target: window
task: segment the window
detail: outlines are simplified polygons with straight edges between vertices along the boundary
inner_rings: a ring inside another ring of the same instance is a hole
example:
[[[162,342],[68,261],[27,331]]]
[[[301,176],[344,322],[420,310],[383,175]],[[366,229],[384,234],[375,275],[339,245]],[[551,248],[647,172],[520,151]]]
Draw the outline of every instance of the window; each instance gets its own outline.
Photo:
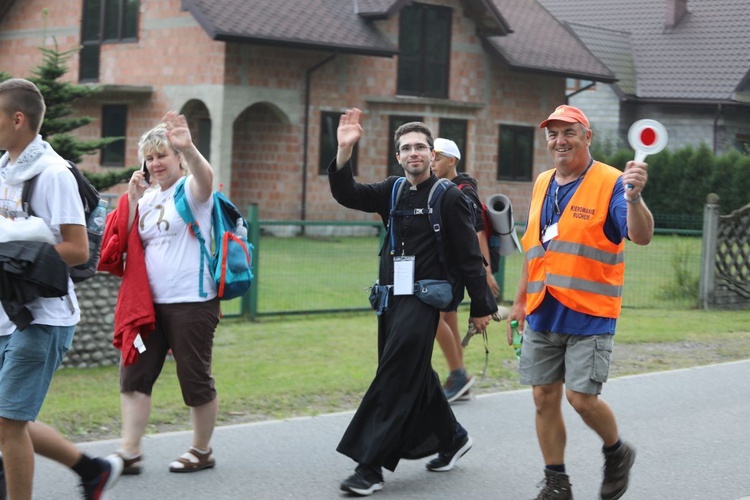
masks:
[[[99,81],[99,56],[101,43],[132,42],[136,41],[138,29],[138,20],[139,0],[84,0],[81,33],[81,40],[82,48],[80,52],[79,80],[83,82]]]
[[[102,138],[118,137],[119,139],[103,147],[101,151],[101,165],[108,166],[124,167],[125,161],[127,110],[127,105],[104,105],[102,108]]]
[[[403,169],[396,159],[396,147],[394,139],[394,135],[397,129],[403,124],[411,122],[422,122],[424,117],[414,116],[391,116],[389,119],[388,154],[387,159],[387,176],[403,176],[404,172]]]
[[[327,175],[327,169],[331,161],[336,155],[338,146],[337,139],[337,130],[340,116],[343,114],[339,112],[321,112],[321,117],[319,157],[319,175]],[[353,150],[351,160],[353,175],[357,175],[358,171],[357,167],[358,147],[358,143]]]
[[[735,148],[745,155],[750,155],[750,135],[746,134],[736,134],[736,139]]]
[[[402,9],[400,15],[397,90],[398,94],[431,97],[448,98],[448,93],[452,9],[445,7],[415,3]]]
[[[440,119],[439,126],[439,137],[440,137],[454,141],[458,147],[462,157],[457,166],[457,172],[466,172],[467,130],[468,124],[466,120],[452,119]]]
[[[199,150],[206,160],[210,162],[211,150],[211,120],[207,118],[201,118],[197,120],[198,135],[196,148]]]
[[[531,127],[501,125],[499,134],[500,136],[499,144],[497,180],[526,181],[532,181],[533,140],[535,129]]]

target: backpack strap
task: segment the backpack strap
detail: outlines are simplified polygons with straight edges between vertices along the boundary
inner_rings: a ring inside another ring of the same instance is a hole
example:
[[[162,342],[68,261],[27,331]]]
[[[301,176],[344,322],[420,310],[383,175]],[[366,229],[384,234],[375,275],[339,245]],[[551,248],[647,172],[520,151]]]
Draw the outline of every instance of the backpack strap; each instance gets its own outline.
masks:
[[[30,205],[30,200],[36,184],[38,178],[38,174],[26,181],[25,180],[22,190],[21,203],[21,207],[22,211],[26,213],[26,215],[30,217],[34,215],[34,213]]]
[[[395,209],[396,204],[401,195],[405,181],[405,177],[399,177],[395,182],[392,188],[391,200],[388,225],[388,229],[391,242],[390,249],[390,254],[394,256],[395,250],[394,215],[401,215],[399,211],[398,214]]]
[[[211,263],[211,257],[206,248],[206,242],[202,234],[198,223],[193,215],[186,197],[185,190],[186,179],[184,176],[178,183],[174,193],[174,202],[177,211],[199,242],[202,256],[199,268],[198,279],[199,277],[199,297],[207,297],[207,293],[204,291],[203,282],[204,271],[206,262]]]
[[[455,186],[450,180],[441,178],[433,185],[428,198],[428,218],[436,237],[439,259],[444,269],[446,280],[449,275],[448,270],[447,261],[444,250],[442,235],[441,204],[443,196],[451,186]]]

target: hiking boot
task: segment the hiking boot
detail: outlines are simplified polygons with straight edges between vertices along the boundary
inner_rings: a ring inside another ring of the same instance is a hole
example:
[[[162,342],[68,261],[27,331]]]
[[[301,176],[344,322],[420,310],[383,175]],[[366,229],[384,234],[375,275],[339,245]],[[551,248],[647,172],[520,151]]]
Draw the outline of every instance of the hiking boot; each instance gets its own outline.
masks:
[[[459,459],[469,451],[473,445],[473,441],[464,428],[457,424],[457,433],[454,439],[454,443],[451,449],[438,453],[438,456],[427,463],[426,468],[431,471],[438,472],[450,471]]]
[[[543,480],[544,486],[543,488],[535,500],[573,500],[572,490],[568,475],[563,473],[557,472],[547,469],[545,469],[545,479]]]
[[[601,490],[601,500],[615,500],[621,498],[628,488],[629,476],[630,470],[634,463],[636,454],[635,449],[623,441],[619,448],[613,452],[605,453],[605,463],[603,469],[603,480]]]
[[[375,467],[363,465],[358,465],[353,475],[352,475],[340,483],[340,490],[359,496],[368,496],[377,491],[382,490],[384,482],[380,467]]]
[[[100,464],[101,468],[100,474],[90,480],[81,482],[81,486],[83,490],[83,498],[86,500],[100,500],[104,498],[105,492],[111,489],[121,476],[123,465],[123,461],[119,455],[111,455],[104,458],[94,458]]]
[[[471,387],[475,383],[475,379],[464,370],[461,370],[461,373],[452,372],[449,376],[444,386],[444,390],[445,396],[449,403],[453,402],[465,394]]]

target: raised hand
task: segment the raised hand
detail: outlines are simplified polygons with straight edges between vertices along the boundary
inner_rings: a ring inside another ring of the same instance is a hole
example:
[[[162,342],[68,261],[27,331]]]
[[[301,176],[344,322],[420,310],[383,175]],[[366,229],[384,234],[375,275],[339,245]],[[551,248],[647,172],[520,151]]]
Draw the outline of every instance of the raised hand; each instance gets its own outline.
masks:
[[[184,115],[178,114],[174,111],[170,111],[161,119],[166,126],[167,136],[172,147],[178,151],[183,151],[192,145],[192,138],[188,126],[187,121]]]
[[[360,119],[361,111],[356,108],[348,109],[340,118],[337,133],[338,148],[346,149],[353,148],[362,136],[363,130],[360,124]]]
[[[637,198],[645,186],[648,179],[647,164],[642,162],[629,161],[626,165],[622,176],[621,181],[626,187],[626,194],[631,198]]]

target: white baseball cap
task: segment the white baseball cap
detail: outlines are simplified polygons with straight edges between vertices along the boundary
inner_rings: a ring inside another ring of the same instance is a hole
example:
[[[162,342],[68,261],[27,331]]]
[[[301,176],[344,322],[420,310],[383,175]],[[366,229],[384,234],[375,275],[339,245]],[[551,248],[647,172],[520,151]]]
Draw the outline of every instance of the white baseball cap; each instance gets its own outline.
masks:
[[[458,147],[454,141],[448,139],[440,138],[436,138],[434,142],[434,151],[443,155],[455,158],[459,160],[461,159],[461,154]]]

